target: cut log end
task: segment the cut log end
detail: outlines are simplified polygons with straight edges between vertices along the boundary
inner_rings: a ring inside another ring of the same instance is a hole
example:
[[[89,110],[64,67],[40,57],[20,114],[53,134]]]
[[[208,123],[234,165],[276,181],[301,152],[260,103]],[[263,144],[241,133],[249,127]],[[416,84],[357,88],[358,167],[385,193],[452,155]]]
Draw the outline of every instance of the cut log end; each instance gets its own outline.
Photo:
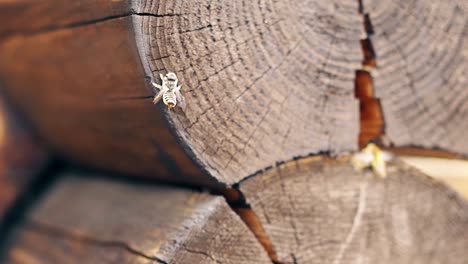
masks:
[[[0,36],[0,77],[9,96],[54,149],[81,164],[136,175],[154,177],[169,181],[202,185],[233,184],[247,176],[281,161],[320,152],[329,152],[333,155],[357,149],[356,137],[359,132],[359,106],[353,91],[354,72],[361,63],[359,40],[361,24],[356,14],[357,3],[342,4],[337,2],[299,1],[293,5],[281,1],[267,5],[251,1],[212,3],[201,1],[180,1],[146,4],[142,0],[129,3],[115,1],[107,5],[85,3],[67,20],[74,6],[54,9],[53,17],[43,6],[27,5],[23,8],[32,14],[29,20],[37,22],[37,29],[17,19],[10,23],[13,31]],[[145,78],[157,79],[158,74],[173,70],[178,76],[187,105],[186,110],[165,112],[151,103],[152,92]],[[167,117],[177,138],[166,128]],[[0,12],[13,8],[1,5]]]
[[[156,16],[135,16],[133,20],[141,57],[147,75],[154,76],[169,71],[177,72],[187,104],[184,114],[169,112],[168,117],[176,132],[204,168],[220,181],[232,184],[279,161],[324,151],[334,154],[357,149],[358,119],[358,103],[354,98],[353,87],[354,71],[359,67],[361,59],[359,41],[361,26],[356,12],[358,3],[339,4],[335,1],[297,1],[293,4],[282,1],[267,4],[248,1],[215,3],[202,1],[176,2],[134,6],[139,14],[160,14]]]
[[[241,183],[240,188],[252,208],[256,213],[265,231],[275,248],[280,262],[285,263],[357,263],[364,260],[370,263],[426,263],[430,262],[461,263],[468,257],[466,250],[468,243],[468,204],[453,191],[400,162],[389,164],[387,179],[382,179],[367,171],[361,173],[354,170],[348,161],[333,161],[326,158],[310,158],[289,163]]]
[[[462,140],[468,127],[467,116],[468,81],[466,67],[468,60],[466,53],[468,40],[467,21],[467,11],[465,1],[454,0],[442,1],[393,1],[363,0],[363,7],[372,22],[373,31],[372,40],[378,65],[373,75],[376,97],[380,99],[384,115],[386,134],[394,146],[419,146],[427,148],[438,148],[462,154],[468,155],[468,140]]]

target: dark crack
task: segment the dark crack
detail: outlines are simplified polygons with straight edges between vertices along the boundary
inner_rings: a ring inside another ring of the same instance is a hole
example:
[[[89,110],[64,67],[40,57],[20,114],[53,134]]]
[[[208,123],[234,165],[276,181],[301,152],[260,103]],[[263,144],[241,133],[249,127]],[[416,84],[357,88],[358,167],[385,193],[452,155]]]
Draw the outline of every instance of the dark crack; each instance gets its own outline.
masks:
[[[78,241],[86,244],[93,245],[100,247],[112,247],[119,248],[123,249],[132,254],[142,257],[146,259],[155,261],[161,264],[167,264],[169,263],[159,258],[154,256],[150,256],[132,247],[125,242],[121,241],[114,241],[104,240],[86,235],[78,234],[71,232],[73,231],[66,230],[56,227],[51,226],[46,224],[32,221],[28,221],[25,226],[25,229],[29,229],[31,231],[47,235]]]
[[[44,26],[40,28],[35,29],[12,32],[7,33],[3,35],[0,35],[0,38],[6,38],[17,35],[31,35],[42,34],[64,29],[68,29],[73,28],[96,24],[104,22],[111,20],[123,18],[133,16],[144,16],[160,18],[169,17],[176,17],[186,15],[188,15],[183,13],[179,14],[178,13],[158,14],[142,12],[136,12],[133,8],[124,13],[106,16],[98,18],[87,20],[79,21],[63,24],[53,24]]]
[[[297,260],[295,255],[291,253],[291,257],[293,261],[293,264],[298,264]]]
[[[153,98],[153,95],[143,95],[141,96],[137,96],[119,97],[111,97],[107,99],[110,101],[119,101],[136,100],[141,100]]]
[[[362,63],[362,67],[356,70],[355,77],[355,97],[359,100],[360,110],[360,132],[358,138],[358,144],[360,148],[364,148],[369,142],[374,142],[380,145],[384,145],[388,142],[385,142],[385,121],[381,102],[379,98],[375,97],[375,91],[373,83],[372,71],[377,65],[377,56],[372,43],[371,37],[374,33],[374,30],[369,13],[366,13],[362,0],[358,0],[359,7],[358,12],[363,20],[362,26],[366,35],[360,42],[363,55]]]
[[[246,226],[247,226],[264,249],[272,262],[272,263],[277,264],[281,264],[277,256],[276,251],[272,242],[265,230],[262,224],[260,219],[257,214],[253,209],[240,189],[238,184],[236,184],[232,187],[228,188],[224,188],[213,191],[213,194],[218,195],[222,195],[232,210],[239,216]]]
[[[287,160],[278,161],[274,164],[261,169],[245,177],[240,180],[235,184],[232,186],[237,186],[250,179],[266,172],[277,168],[283,164],[291,162],[293,162],[315,156],[333,157],[329,151],[320,151],[318,152],[312,152],[305,155],[297,156]]]
[[[211,24],[207,24],[209,25],[199,27],[192,29],[190,29],[176,32],[179,34],[182,34],[187,33],[199,31],[212,28],[214,26]]]
[[[209,258],[213,261],[217,263],[221,263],[221,262],[217,260],[212,256],[206,252],[198,250],[191,249],[184,245],[181,245],[181,248],[186,251],[193,254],[199,254],[205,256]]]

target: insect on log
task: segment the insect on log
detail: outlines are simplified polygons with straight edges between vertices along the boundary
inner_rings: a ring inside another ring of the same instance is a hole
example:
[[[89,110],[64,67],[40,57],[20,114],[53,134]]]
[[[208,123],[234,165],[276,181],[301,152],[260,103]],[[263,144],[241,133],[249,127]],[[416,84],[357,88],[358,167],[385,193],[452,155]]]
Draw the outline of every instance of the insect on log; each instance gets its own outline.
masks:
[[[177,73],[187,105],[184,113],[170,112],[167,116],[174,130],[202,167],[221,182],[232,184],[276,162],[323,151],[334,154],[357,149],[358,105],[353,95],[354,70],[360,65],[359,35],[360,25],[357,14],[357,4],[332,2],[298,0],[273,2],[231,1],[208,2],[204,1],[174,1],[138,7],[137,13],[157,13],[159,16],[137,16],[133,18],[136,37],[144,68],[147,75],[168,70]]]
[[[30,13],[28,21],[14,16],[7,26],[13,28],[0,32],[0,77],[10,98],[55,149],[80,163],[106,169],[178,182],[212,185],[218,183],[231,184],[277,162],[312,153],[327,152],[334,154],[357,149],[359,106],[353,95],[354,72],[359,66],[361,58],[359,40],[361,26],[355,2],[307,0],[263,2],[242,0],[238,1],[86,1],[79,5],[57,5],[51,0],[38,5],[32,2],[0,4],[0,13],[7,13],[16,7]],[[162,106],[152,104],[153,91],[149,80],[167,72],[176,72],[187,106],[184,111],[168,111]]]

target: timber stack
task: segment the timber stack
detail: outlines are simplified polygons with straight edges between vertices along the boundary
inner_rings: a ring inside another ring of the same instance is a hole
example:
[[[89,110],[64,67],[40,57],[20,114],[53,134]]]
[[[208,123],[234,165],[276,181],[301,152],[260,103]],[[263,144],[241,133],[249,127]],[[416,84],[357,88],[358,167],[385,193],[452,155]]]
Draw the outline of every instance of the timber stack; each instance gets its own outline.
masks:
[[[371,143],[392,152],[410,149],[415,153],[465,159],[468,155],[468,141],[463,136],[468,127],[468,31],[467,6],[464,0],[410,1],[371,0],[217,1],[148,0],[22,1],[0,0],[0,93],[30,127],[34,149],[26,148],[23,152],[34,160],[22,173],[23,181],[1,204],[7,206],[0,229],[2,262],[9,263],[354,263],[465,263],[468,258],[468,202],[454,191],[395,158],[387,164],[387,178],[378,177],[371,169],[357,170],[351,165],[352,156]],[[186,106],[167,107],[167,98],[152,104],[163,75],[175,72]],[[66,166],[44,166],[56,157],[65,161]],[[33,173],[41,167],[53,167],[53,172]],[[44,189],[31,199],[35,187]],[[0,162],[0,174],[9,170]]]

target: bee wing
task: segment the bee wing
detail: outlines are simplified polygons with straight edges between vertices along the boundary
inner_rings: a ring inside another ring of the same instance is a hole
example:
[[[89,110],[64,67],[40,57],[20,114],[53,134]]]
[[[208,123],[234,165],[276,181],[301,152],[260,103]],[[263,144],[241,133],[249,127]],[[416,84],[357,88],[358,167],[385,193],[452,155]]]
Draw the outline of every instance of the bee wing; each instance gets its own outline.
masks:
[[[371,165],[372,159],[373,161],[373,157],[370,153],[361,152],[354,154],[351,161],[356,170],[361,170]]]
[[[155,93],[157,93],[162,90],[162,86],[160,85],[159,85],[153,81],[151,81],[152,86],[153,86],[152,88]]]
[[[156,104],[160,101],[165,91],[161,89],[156,95],[153,100],[153,103]]]
[[[384,178],[387,176],[386,167],[386,162],[380,157],[381,158],[376,158],[372,163],[372,167],[375,173],[379,176],[383,178]]]
[[[177,105],[183,109],[187,108],[186,107],[186,102],[185,97],[179,92],[181,91],[178,91],[174,94],[176,94]]]
[[[382,151],[382,153],[381,154],[384,161],[391,161],[394,157],[392,153],[386,151]]]

